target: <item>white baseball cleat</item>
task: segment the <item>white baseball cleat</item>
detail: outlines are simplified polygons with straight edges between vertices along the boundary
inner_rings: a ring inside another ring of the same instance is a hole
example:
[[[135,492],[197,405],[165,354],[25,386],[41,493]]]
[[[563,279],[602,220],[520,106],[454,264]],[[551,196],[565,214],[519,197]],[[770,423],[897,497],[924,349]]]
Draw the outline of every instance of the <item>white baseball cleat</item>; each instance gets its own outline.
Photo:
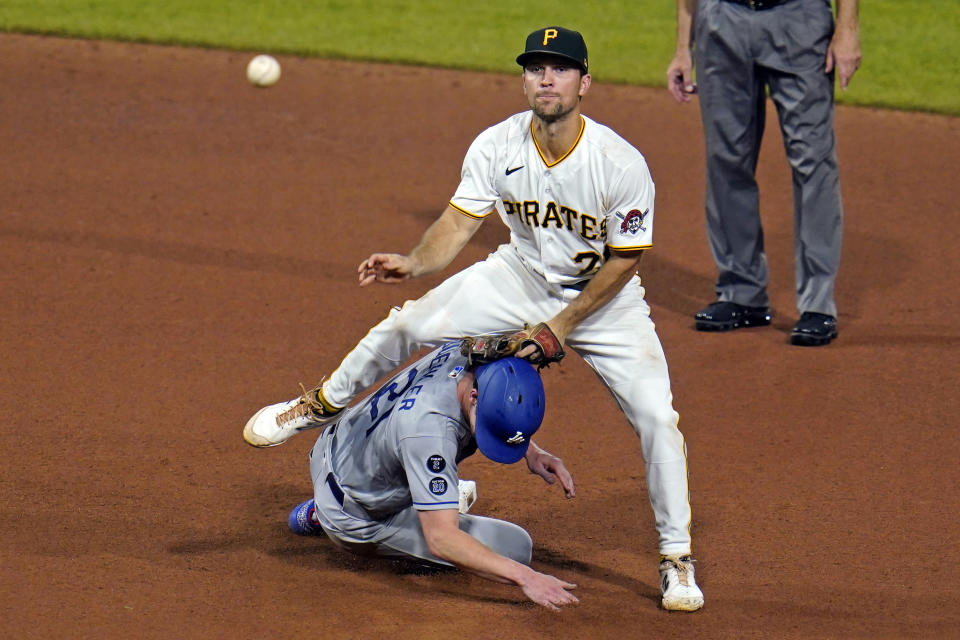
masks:
[[[459,512],[463,514],[467,513],[477,499],[477,491],[475,481],[463,480],[458,480],[459,500]]]
[[[690,555],[672,555],[670,556],[662,556],[659,570],[662,594],[662,606],[665,610],[678,611],[695,611],[703,607],[704,601],[703,593],[697,585],[695,579],[693,561]]]
[[[272,405],[262,408],[249,419],[243,430],[243,439],[253,447],[269,447],[281,444],[301,431],[322,427],[334,421],[343,409],[333,409],[319,398],[320,387],[308,391],[304,390],[301,397],[285,402]]]

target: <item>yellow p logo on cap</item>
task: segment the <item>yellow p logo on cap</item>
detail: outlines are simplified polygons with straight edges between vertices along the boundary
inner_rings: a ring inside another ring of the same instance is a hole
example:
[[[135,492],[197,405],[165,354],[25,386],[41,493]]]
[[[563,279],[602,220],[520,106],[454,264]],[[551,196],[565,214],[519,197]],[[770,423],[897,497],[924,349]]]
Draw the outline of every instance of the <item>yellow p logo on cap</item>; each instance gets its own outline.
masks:
[[[556,29],[545,29],[544,34],[543,42],[543,46],[547,46],[550,39],[556,38],[559,35]]]

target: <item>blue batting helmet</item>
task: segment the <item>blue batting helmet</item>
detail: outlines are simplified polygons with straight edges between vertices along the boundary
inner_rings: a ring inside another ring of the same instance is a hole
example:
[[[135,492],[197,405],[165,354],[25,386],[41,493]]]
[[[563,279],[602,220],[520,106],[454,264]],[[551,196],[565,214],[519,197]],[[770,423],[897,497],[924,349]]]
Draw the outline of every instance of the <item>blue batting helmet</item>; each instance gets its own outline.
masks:
[[[478,448],[488,458],[498,463],[512,464],[525,456],[532,436],[541,425],[545,411],[545,397],[543,384],[539,374],[531,364],[521,359],[512,357],[501,359],[477,368],[478,401],[476,415],[475,435]]]

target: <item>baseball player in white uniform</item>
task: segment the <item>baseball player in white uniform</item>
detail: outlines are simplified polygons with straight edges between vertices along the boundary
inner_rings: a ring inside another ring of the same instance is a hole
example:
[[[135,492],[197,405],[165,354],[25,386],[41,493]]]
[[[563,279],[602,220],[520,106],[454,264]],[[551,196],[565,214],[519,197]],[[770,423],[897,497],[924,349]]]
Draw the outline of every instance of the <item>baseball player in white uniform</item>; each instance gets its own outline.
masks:
[[[398,282],[445,268],[494,211],[510,229],[512,237],[485,260],[459,272],[420,298],[395,309],[366,335],[325,382],[299,398],[263,408],[247,423],[243,438],[253,446],[274,446],[301,430],[329,424],[356,395],[425,347],[463,336],[512,331],[526,324],[545,322],[561,342],[579,353],[607,386],[640,438],[649,495],[659,536],[662,605],[665,609],[693,611],[703,606],[703,595],[695,581],[692,563],[686,449],[672,401],[668,368],[637,273],[643,252],[652,246],[655,189],[643,155],[616,133],[580,113],[581,100],[591,87],[586,46],[580,33],[556,26],[531,32],[520,57],[523,90],[531,108],[481,132],[469,148],[463,164],[461,182],[449,205],[408,255],[374,253],[358,267],[360,284]]]
[[[569,498],[576,494],[572,478],[560,460],[530,442],[544,416],[544,390],[539,374],[529,362],[515,358],[507,358],[472,368],[455,340],[442,346],[401,371],[361,403],[348,409],[320,436],[310,454],[310,471],[314,486],[314,497],[293,509],[288,522],[291,530],[301,535],[325,535],[345,550],[364,555],[408,559],[461,568],[487,578],[519,586],[529,599],[552,610],[579,601],[570,591],[575,585],[531,569],[532,539],[523,528],[505,521],[461,512],[458,490],[458,464],[478,449],[488,458],[508,465],[525,458],[531,471],[551,483],[558,481]]]

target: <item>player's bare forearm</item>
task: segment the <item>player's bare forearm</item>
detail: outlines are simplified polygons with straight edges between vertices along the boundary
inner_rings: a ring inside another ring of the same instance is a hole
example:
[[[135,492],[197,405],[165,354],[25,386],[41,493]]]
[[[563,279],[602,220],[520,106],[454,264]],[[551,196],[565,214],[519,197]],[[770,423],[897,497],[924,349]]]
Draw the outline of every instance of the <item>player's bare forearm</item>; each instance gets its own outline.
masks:
[[[373,254],[358,266],[358,276],[360,285],[365,286],[373,282],[396,283],[412,278],[436,272],[448,266],[479,228],[483,219],[473,219],[448,206],[440,216],[427,228],[418,244],[407,255],[395,254]]]
[[[436,556],[453,564],[459,568],[493,581],[518,585],[526,567],[493,551],[459,528],[458,511],[454,509],[434,511],[422,511],[418,513],[429,550]]]
[[[443,269],[450,264],[479,228],[483,220],[469,217],[448,205],[440,216],[426,231],[417,246],[408,255],[415,265],[413,277],[430,274]]]
[[[540,605],[555,610],[560,606],[577,603],[578,599],[567,591],[577,586],[548,575],[540,573],[527,566],[496,553],[459,528],[459,515],[456,509],[418,512],[422,529],[431,553],[453,564],[459,568],[493,581],[520,586],[528,598]]]
[[[621,254],[613,253],[580,294],[556,316],[548,321],[547,323],[560,340],[564,341],[567,335],[586,318],[613,298],[638,270],[643,251]]]
[[[531,441],[525,457],[530,472],[539,476],[546,482],[551,485],[559,480],[567,499],[572,498],[577,494],[572,476],[566,468],[561,459],[538,446],[535,442]]]

